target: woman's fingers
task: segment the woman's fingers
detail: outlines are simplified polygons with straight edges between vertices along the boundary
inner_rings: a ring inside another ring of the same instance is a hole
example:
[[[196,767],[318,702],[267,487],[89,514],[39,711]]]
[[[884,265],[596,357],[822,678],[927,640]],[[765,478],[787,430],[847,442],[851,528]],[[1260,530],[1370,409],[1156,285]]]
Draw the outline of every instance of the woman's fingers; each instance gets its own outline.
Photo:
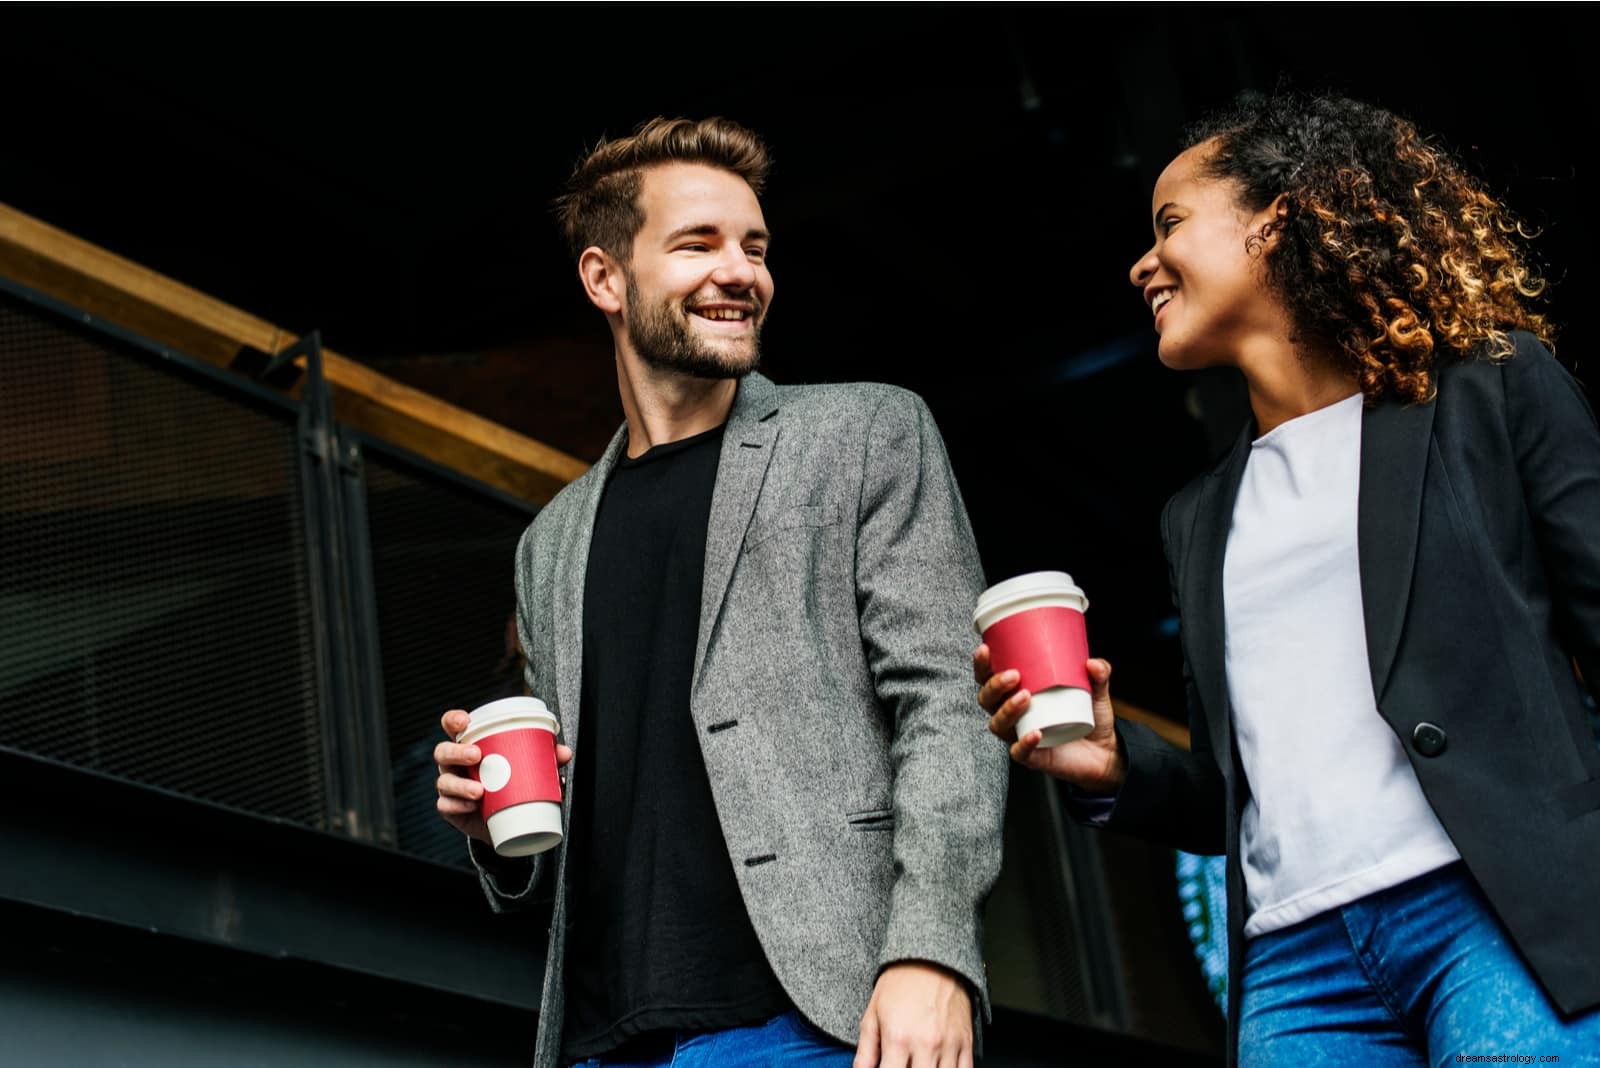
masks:
[[[1114,710],[1109,691],[1109,683],[1112,672],[1112,666],[1106,659],[1092,658],[1085,662],[1091,685],[1091,695],[1095,722],[1097,729],[1109,729],[1114,721]]]
[[[994,713],[989,722],[989,731],[1009,743],[1014,738],[1016,723],[1027,710],[1031,701],[1031,694],[1025,690],[1016,690]]]
[[[1010,746],[1011,757],[1015,762],[1031,768],[1036,766],[1031,759],[1037,751],[1038,744],[1042,739],[1042,733],[1036,730],[1029,732]]]
[[[978,696],[978,700],[981,706],[992,714],[996,713],[1006,699],[1020,685],[1020,673],[1015,670],[1008,670],[992,676],[981,687]]]

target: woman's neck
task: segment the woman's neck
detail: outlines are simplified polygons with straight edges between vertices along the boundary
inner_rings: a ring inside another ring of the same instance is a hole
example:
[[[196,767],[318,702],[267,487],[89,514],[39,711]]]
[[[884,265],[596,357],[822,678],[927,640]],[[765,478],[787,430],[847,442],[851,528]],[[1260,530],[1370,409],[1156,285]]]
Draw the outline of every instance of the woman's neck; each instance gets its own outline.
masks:
[[[1303,350],[1284,338],[1263,339],[1241,355],[1238,365],[1246,380],[1251,408],[1256,420],[1258,436],[1266,434],[1283,423],[1349,397],[1360,390],[1353,375],[1336,364],[1326,353]]]

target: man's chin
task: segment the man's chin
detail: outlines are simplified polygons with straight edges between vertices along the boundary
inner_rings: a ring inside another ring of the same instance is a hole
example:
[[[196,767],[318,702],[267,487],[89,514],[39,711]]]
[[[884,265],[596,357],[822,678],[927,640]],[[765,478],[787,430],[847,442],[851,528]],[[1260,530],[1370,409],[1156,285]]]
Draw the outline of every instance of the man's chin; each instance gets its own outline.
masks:
[[[741,379],[759,368],[760,349],[739,353],[715,353],[704,351],[688,353],[655,354],[641,350],[640,354],[646,363],[659,370],[675,372],[689,377],[712,380]]]

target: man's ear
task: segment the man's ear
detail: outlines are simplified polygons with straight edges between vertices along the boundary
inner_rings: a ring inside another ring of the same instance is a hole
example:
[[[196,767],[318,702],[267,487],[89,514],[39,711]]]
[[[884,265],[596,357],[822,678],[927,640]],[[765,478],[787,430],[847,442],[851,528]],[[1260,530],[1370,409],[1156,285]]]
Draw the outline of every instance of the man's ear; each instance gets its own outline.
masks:
[[[608,314],[620,314],[624,304],[626,289],[626,279],[622,266],[600,247],[591,246],[583,251],[578,262],[578,272],[588,298],[598,308]]]

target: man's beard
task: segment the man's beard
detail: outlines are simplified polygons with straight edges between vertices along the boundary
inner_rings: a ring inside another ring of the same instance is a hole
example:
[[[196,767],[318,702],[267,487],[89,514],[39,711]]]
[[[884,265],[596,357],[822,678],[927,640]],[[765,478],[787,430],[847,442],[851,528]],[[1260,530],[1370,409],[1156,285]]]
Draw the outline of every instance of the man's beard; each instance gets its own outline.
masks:
[[[689,313],[664,303],[646,305],[633,277],[627,276],[626,300],[629,312],[628,333],[634,349],[645,363],[654,368],[706,379],[741,378],[757,369],[760,359],[759,339],[761,307],[753,294],[745,294],[736,299],[756,305],[752,315],[755,320],[746,354],[735,354],[724,352],[694,335],[685,318]]]

